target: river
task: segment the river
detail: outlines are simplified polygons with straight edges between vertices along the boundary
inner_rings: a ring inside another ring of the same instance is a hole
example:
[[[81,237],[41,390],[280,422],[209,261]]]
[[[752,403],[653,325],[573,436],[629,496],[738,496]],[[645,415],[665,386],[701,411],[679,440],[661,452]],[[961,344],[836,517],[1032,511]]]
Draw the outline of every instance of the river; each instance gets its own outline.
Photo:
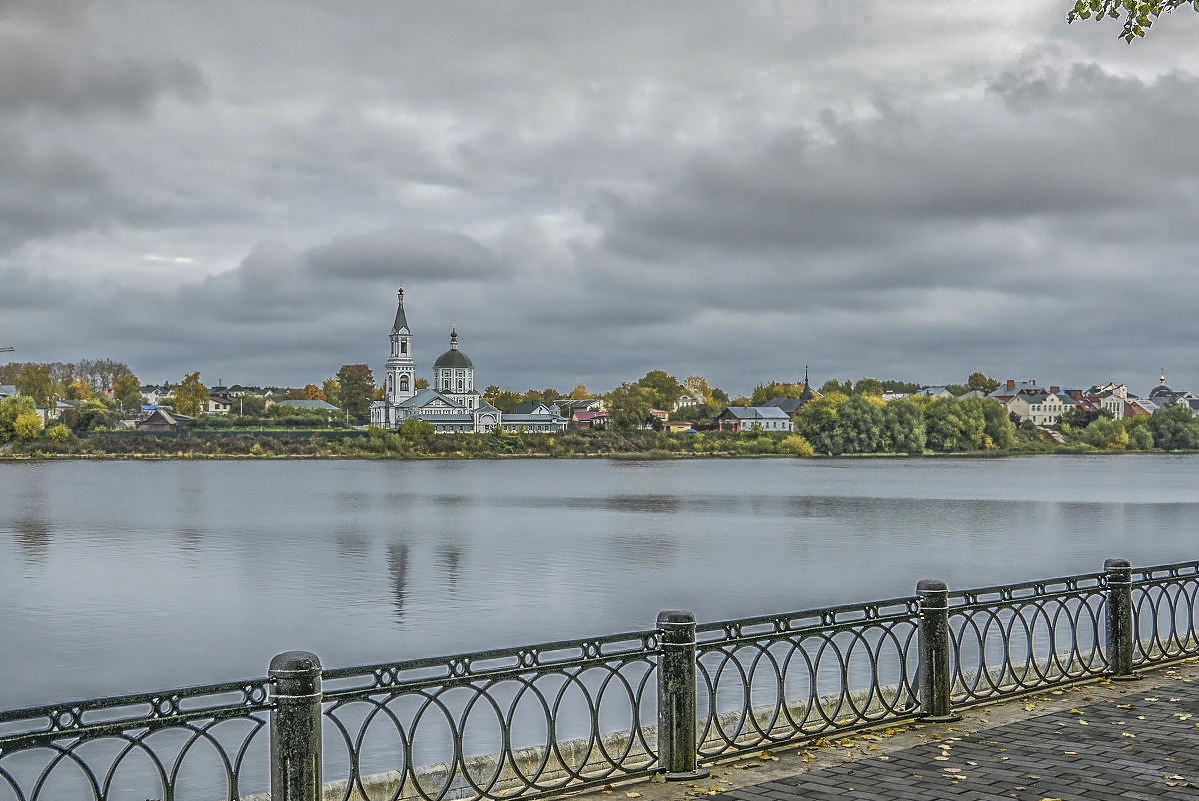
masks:
[[[292,649],[314,650],[327,666],[342,666],[649,628],[662,608],[688,608],[704,621],[909,594],[919,578],[934,577],[964,587],[1099,570],[1108,556],[1146,565],[1199,558],[1199,456],[1131,455],[1103,457],[653,461],[559,460],[463,461],[86,461],[0,462],[0,708],[260,676],[274,653]]]

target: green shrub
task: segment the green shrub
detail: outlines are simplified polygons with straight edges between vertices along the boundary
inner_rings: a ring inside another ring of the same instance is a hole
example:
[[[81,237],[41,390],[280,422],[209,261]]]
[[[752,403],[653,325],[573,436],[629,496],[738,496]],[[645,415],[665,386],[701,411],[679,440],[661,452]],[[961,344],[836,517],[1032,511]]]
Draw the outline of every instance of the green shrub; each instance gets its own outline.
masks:
[[[784,439],[780,444],[780,448],[783,452],[799,457],[810,457],[814,455],[814,450],[808,441],[802,436],[798,434],[792,434]]]

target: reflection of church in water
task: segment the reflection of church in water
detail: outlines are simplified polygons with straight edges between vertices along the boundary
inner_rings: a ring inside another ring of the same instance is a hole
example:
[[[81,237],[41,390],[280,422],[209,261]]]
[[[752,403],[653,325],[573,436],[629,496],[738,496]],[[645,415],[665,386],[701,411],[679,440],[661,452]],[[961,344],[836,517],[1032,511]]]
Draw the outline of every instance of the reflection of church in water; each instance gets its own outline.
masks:
[[[467,355],[458,349],[456,329],[450,332],[450,348],[435,360],[432,387],[425,389],[416,389],[416,368],[411,346],[412,335],[407,323],[403,302],[403,290],[400,288],[397,312],[390,334],[390,354],[386,364],[385,398],[371,405],[371,424],[395,429],[406,419],[416,418],[432,423],[438,433],[483,433],[502,423],[502,413],[485,400],[475,388],[473,364]]]

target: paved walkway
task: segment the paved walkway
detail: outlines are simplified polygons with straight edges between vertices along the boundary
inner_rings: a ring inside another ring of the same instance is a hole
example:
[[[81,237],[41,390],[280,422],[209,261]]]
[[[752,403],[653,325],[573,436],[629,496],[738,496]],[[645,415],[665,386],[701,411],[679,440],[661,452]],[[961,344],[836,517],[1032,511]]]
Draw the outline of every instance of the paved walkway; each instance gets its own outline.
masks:
[[[688,785],[643,784],[611,790],[610,796],[644,797],[644,801],[674,801],[701,796],[720,801],[776,801],[868,799],[911,801],[986,799],[1022,801],[1100,799],[1199,799],[1199,663],[1192,661],[1146,673],[1142,681],[1092,683],[971,710],[960,723],[899,726],[844,738],[823,747],[788,748],[747,761],[716,767],[710,780]]]

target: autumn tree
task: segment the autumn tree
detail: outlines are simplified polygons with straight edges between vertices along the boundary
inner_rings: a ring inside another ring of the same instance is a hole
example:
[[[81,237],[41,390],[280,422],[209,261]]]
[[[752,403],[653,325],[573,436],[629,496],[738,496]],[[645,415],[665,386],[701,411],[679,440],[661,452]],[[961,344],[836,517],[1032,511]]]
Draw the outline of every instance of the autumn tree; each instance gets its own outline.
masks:
[[[841,435],[839,429],[839,407],[848,400],[848,396],[840,392],[830,392],[803,405],[795,417],[796,432],[803,436],[818,453],[837,454],[842,452]]]
[[[435,432],[435,428],[433,424],[427,421],[416,418],[409,418],[401,423],[397,431],[398,434],[401,438],[410,442],[426,442],[434,436]]]
[[[833,393],[840,393],[847,396],[853,393],[853,384],[848,380],[841,382],[836,379],[829,379],[820,386],[819,395],[827,395]]]
[[[879,451],[884,429],[883,403],[880,398],[867,394],[855,394],[840,405],[838,411],[839,423],[837,433],[840,438],[840,453],[874,453]]]
[[[342,366],[337,375],[340,391],[340,405],[343,410],[352,417],[361,420],[368,419],[371,399],[374,386],[373,376],[368,364],[347,364]]]
[[[429,388],[429,383],[427,379],[423,378],[416,378],[413,383],[414,388],[417,390],[423,390]]]
[[[713,391],[704,377],[700,376],[688,376],[683,383],[683,388],[686,393],[691,395],[696,398],[702,403],[710,406],[713,405]]]
[[[926,440],[926,433],[922,408],[919,404],[907,399],[899,399],[886,404],[884,411],[883,434],[886,449],[892,452],[918,454],[924,451]]]
[[[1119,37],[1130,43],[1137,37],[1144,37],[1155,21],[1163,12],[1167,13],[1184,6],[1191,6],[1199,13],[1199,0],[1077,0],[1066,18],[1070,24],[1077,19],[1085,20],[1094,17],[1097,22],[1107,19],[1119,19],[1124,16],[1123,27]]]
[[[772,381],[765,384],[760,384],[755,387],[750,397],[752,406],[761,406],[775,398],[790,398],[797,399],[801,397],[804,387],[803,382],[788,383]]]
[[[5,442],[17,435],[16,423],[18,419],[27,419],[28,414],[37,417],[34,401],[31,397],[22,395],[6,397],[0,401],[0,442]]]
[[[619,431],[626,432],[643,427],[649,421],[651,409],[655,407],[657,397],[654,391],[637,383],[633,384],[625,383],[606,394],[604,399],[613,428]]]
[[[322,389],[314,384],[306,384],[301,391],[304,399],[326,401],[326,396]]]
[[[503,390],[497,385],[490,385],[485,388],[483,395],[484,399],[502,412],[510,412],[520,403],[527,398],[517,393]]]
[[[591,397],[583,383],[577,384],[568,397],[572,400],[581,400],[590,399]]]
[[[322,388],[326,401],[333,405],[340,407],[340,383],[334,378],[328,378],[323,381]]]
[[[675,405],[682,393],[683,388],[676,378],[661,370],[652,370],[636,382],[637,385],[653,392],[653,407],[668,411],[673,411]]]
[[[64,413],[63,420],[73,431],[85,431],[110,429],[118,423],[121,417],[119,413],[97,399],[90,399],[82,403],[68,414]]]
[[[180,384],[172,393],[173,407],[177,413],[187,416],[194,416],[207,410],[208,390],[200,381],[198,371],[187,375]]]
[[[48,409],[55,398],[55,383],[51,375],[49,367],[43,364],[26,364],[16,378],[14,384],[19,395],[24,395],[32,399],[36,405]]]
[[[853,390],[854,394],[877,396],[881,398],[884,392],[884,387],[883,382],[875,378],[863,377],[854,384]]]
[[[143,402],[143,398],[140,387],[140,382],[137,376],[130,373],[118,378],[112,385],[113,397],[126,412],[140,408]]]
[[[62,394],[63,398],[67,400],[78,401],[86,400],[91,397],[92,392],[91,389],[85,380],[81,378],[75,378],[67,383],[64,388]]]

